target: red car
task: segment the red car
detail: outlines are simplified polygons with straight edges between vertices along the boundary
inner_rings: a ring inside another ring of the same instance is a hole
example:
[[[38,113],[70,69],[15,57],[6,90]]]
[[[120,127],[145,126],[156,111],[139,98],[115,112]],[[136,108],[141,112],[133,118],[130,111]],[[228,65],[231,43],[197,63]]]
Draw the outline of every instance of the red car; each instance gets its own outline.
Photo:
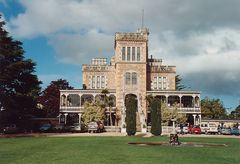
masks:
[[[190,133],[193,134],[191,133],[197,134],[201,134],[201,130],[200,126],[196,125],[197,126],[189,127],[189,133]]]

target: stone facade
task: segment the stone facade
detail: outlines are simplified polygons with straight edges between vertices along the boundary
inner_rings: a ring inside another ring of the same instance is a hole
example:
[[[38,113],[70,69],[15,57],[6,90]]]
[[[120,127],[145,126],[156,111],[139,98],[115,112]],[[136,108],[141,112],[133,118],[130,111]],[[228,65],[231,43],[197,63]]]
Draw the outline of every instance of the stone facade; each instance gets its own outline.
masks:
[[[163,97],[170,108],[173,103],[179,103],[179,111],[193,115],[194,124],[199,123],[201,118],[200,101],[200,93],[196,91],[176,91],[175,81],[176,71],[176,67],[163,65],[161,59],[153,59],[151,55],[149,59],[148,48],[148,39],[149,33],[148,29],[144,28],[137,31],[139,32],[129,33],[115,33],[115,52],[109,64],[107,63],[107,59],[101,58],[95,58],[90,65],[84,64],[82,67],[84,90],[62,90],[61,93],[60,115],[71,113],[82,113],[82,101],[84,101],[84,95],[92,95],[93,101],[97,95],[101,94],[102,90],[107,88],[110,92],[110,95],[115,96],[116,104],[113,115],[121,115],[120,125],[124,125],[125,109],[124,100],[126,95],[131,94],[136,95],[138,102],[138,113],[140,114],[139,118],[141,126],[146,125],[147,116],[149,112],[147,109],[146,96],[151,94],[157,96]],[[77,102],[79,98],[79,103],[68,103],[69,99],[67,97],[71,94]],[[80,104],[73,106],[68,104]]]

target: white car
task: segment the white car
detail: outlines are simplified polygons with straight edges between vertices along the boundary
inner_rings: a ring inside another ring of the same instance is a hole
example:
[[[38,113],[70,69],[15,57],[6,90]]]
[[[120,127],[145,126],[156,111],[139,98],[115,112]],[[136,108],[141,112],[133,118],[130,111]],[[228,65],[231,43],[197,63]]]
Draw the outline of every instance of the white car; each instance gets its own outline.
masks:
[[[212,123],[201,123],[200,128],[201,128],[201,132],[207,134],[217,134],[218,132],[218,128],[216,124]]]
[[[97,122],[90,122],[88,125],[88,132],[91,133],[91,132],[96,133],[98,129],[98,125]]]
[[[181,125],[183,126],[183,133],[186,134],[188,133],[188,126],[185,124]],[[180,124],[177,124],[175,129],[177,133],[179,133],[180,135],[181,131]]]

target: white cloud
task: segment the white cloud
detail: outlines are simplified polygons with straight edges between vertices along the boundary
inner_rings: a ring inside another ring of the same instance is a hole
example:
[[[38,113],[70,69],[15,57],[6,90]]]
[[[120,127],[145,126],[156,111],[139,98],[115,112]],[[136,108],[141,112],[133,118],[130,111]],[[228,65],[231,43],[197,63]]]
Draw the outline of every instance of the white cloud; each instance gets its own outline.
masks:
[[[0,4],[3,4],[6,8],[7,4],[6,0],[0,0]]]
[[[101,33],[100,33],[96,30],[91,30],[84,34],[83,35],[78,33],[70,34],[58,34],[50,38],[49,44],[53,46],[58,55],[56,58],[60,61],[66,63],[78,64],[89,63],[91,58],[98,57],[108,57],[112,56],[113,48],[113,42],[114,38],[113,35],[108,35]]]
[[[110,57],[113,52],[114,33],[118,31],[134,31],[141,25],[141,9],[145,10],[145,23],[150,29],[150,54],[162,58],[168,64],[177,66],[178,73],[182,75],[187,83],[200,90],[207,90],[215,94],[221,92],[225,94],[230,94],[240,87],[239,79],[240,61],[240,27],[239,18],[240,12],[239,8],[240,4],[239,0],[220,1],[218,0],[181,0],[155,0],[150,2],[146,0],[121,1],[115,0],[53,0],[44,1],[40,0],[19,0],[26,11],[11,19],[9,23],[13,34],[17,37],[24,38],[32,38],[40,36],[44,36],[49,40],[49,44],[56,50],[56,59],[62,62],[77,64],[89,63],[90,59],[97,56],[102,57]],[[215,85],[222,89],[213,86]]]

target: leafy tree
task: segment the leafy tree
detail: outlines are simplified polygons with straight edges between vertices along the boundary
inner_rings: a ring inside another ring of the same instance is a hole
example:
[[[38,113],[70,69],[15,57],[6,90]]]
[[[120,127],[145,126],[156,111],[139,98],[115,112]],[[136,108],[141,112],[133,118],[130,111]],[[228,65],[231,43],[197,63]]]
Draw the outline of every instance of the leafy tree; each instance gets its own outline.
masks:
[[[99,100],[96,100],[96,102],[85,102],[84,105],[84,112],[82,118],[83,116],[83,119],[84,123],[88,124],[89,122],[94,121],[99,122],[97,121],[103,122],[105,118],[105,106],[104,108]]]
[[[182,77],[181,79],[180,75],[176,75],[175,78],[176,90],[182,90],[186,88],[186,86],[182,84],[181,85]]]
[[[58,79],[57,81],[52,81],[48,87],[43,91],[41,96],[39,96],[38,101],[43,107],[43,109],[46,113],[46,117],[56,117],[59,113],[60,95],[60,90],[71,89],[73,89],[73,87],[71,87],[67,81],[62,79]]]
[[[219,100],[221,99],[210,99],[206,97],[202,100],[201,101],[201,106],[202,116],[203,118],[218,119],[226,118],[227,117],[225,108],[224,107],[221,101]]]
[[[1,14],[0,16],[0,101],[1,107],[5,109],[1,121],[5,121],[5,123],[17,123],[20,121],[25,119],[25,116],[31,114],[36,107],[37,101],[36,100],[39,94],[40,90],[40,86],[41,82],[40,82],[35,74],[34,75],[36,64],[30,59],[24,59],[24,51],[22,47],[22,43],[13,39],[4,28],[5,22],[1,20]]]
[[[235,109],[235,110],[230,113],[229,117],[232,119],[240,119],[240,105],[238,105]]]
[[[126,111],[126,129],[127,133],[129,136],[134,135],[135,135],[136,131],[136,116],[137,102],[136,98],[132,95],[128,95],[125,99]]]
[[[170,108],[165,104],[167,103],[161,103],[161,107],[162,113],[161,111],[162,118],[162,122],[164,125],[168,125],[171,119],[175,118],[177,123],[185,123],[187,119],[187,117],[185,113],[179,113],[176,105],[173,105],[175,106]]]
[[[161,135],[162,130],[161,125],[161,102],[158,98],[154,97],[150,100],[151,116],[151,133],[156,136]]]

